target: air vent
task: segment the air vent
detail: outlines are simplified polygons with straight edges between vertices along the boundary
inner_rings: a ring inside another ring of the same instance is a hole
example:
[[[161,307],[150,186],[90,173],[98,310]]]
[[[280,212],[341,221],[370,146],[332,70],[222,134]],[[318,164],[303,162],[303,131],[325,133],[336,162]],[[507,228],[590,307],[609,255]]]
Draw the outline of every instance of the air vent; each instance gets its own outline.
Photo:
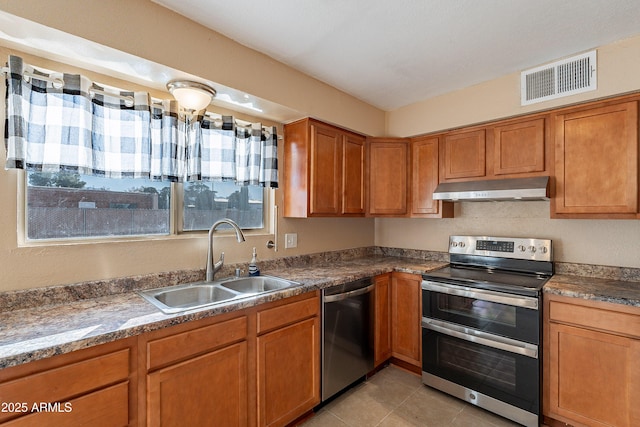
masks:
[[[521,105],[526,105],[572,95],[597,89],[596,56],[596,50],[552,63],[521,72]]]

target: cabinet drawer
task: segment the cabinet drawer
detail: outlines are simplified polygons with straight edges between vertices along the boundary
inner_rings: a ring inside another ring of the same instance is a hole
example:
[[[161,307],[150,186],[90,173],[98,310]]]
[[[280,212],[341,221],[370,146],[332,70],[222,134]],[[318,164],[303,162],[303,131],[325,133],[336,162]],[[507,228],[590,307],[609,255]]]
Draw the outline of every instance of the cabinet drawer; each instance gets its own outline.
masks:
[[[241,317],[173,335],[163,338],[151,341],[147,345],[147,369],[152,369],[224,346],[239,341],[246,339],[247,333],[247,319],[245,315]]]
[[[551,300],[549,307],[549,318],[551,321],[581,326],[589,328],[623,335],[636,338],[640,338],[640,309],[638,315],[620,312],[598,307],[592,307]]]
[[[257,333],[261,334],[273,329],[281,327],[319,314],[320,302],[318,297],[308,299],[269,309],[264,310],[257,313]]]
[[[129,382],[125,382],[69,401],[61,402],[57,407],[54,400],[47,400],[42,402],[51,404],[50,408],[2,424],[3,427],[56,427],[60,426],[73,427],[84,427],[89,425],[93,427],[122,427],[129,424],[128,396]]]
[[[30,409],[34,403],[47,403],[62,402],[68,399],[118,382],[127,380],[129,375],[130,349],[124,349],[112,353],[37,373],[0,384],[0,397],[3,402],[15,402],[26,403]],[[0,421],[10,418],[16,413],[0,413]]]

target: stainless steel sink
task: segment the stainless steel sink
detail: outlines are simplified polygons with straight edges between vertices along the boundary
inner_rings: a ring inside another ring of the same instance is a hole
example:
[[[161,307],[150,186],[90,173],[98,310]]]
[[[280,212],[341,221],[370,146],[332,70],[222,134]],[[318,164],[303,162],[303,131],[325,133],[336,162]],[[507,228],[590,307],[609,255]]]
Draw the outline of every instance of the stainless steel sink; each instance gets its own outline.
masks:
[[[221,285],[225,288],[244,294],[253,294],[267,292],[287,288],[298,283],[276,277],[268,276],[257,276],[253,277],[245,277],[237,278],[227,281],[221,281]]]
[[[158,288],[138,292],[141,296],[165,313],[174,313],[232,301],[232,300],[246,298],[264,293],[287,288],[299,283],[272,276],[257,276],[255,277],[233,277],[209,282],[205,281],[179,285],[163,288]]]

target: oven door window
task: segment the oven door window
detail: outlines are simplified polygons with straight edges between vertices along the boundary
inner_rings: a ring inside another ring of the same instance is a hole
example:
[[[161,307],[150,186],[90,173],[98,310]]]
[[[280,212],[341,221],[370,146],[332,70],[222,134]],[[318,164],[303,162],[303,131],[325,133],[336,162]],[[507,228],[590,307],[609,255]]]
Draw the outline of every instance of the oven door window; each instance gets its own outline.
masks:
[[[509,305],[479,299],[447,294],[431,291],[423,290],[423,316],[462,325],[483,331],[535,344],[539,344],[539,311],[528,308]]]
[[[539,413],[539,360],[529,357],[473,343],[423,328],[423,371],[492,397],[533,413]]]

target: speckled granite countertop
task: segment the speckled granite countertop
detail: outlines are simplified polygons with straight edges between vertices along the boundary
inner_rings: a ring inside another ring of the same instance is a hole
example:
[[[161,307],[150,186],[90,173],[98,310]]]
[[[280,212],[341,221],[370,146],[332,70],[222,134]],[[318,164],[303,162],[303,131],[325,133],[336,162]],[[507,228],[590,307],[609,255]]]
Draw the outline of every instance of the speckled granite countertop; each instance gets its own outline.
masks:
[[[82,299],[73,299],[69,302],[61,302],[59,296],[53,297],[57,304],[41,305],[0,312],[0,369],[9,367],[101,344],[182,323],[233,311],[327,287],[337,285],[361,278],[396,271],[418,274],[443,266],[446,262],[421,259],[413,259],[371,254],[348,260],[335,260],[327,259],[309,266],[293,266],[274,263],[273,268],[263,269],[262,273],[298,281],[300,286],[199,309],[175,314],[165,314],[138,295],[134,289],[114,294]],[[46,291],[50,294],[74,294],[67,289]],[[18,299],[9,297],[10,302]]]
[[[640,282],[611,279],[556,274],[545,284],[544,291],[545,293],[604,302],[608,302],[630,306],[640,307]]]
[[[204,271],[181,271],[21,291],[0,292],[0,369],[9,367],[141,334],[145,332],[246,308],[367,277],[393,271],[421,274],[446,265],[448,260],[446,253],[379,247],[370,247],[276,259],[262,263],[262,273],[300,282],[299,286],[248,298],[175,314],[165,314],[138,295],[137,291],[147,289],[204,280]],[[640,307],[640,269],[590,266],[576,264],[556,263],[556,274],[545,284],[545,293],[609,302]],[[226,266],[217,277],[231,276],[235,265]]]

